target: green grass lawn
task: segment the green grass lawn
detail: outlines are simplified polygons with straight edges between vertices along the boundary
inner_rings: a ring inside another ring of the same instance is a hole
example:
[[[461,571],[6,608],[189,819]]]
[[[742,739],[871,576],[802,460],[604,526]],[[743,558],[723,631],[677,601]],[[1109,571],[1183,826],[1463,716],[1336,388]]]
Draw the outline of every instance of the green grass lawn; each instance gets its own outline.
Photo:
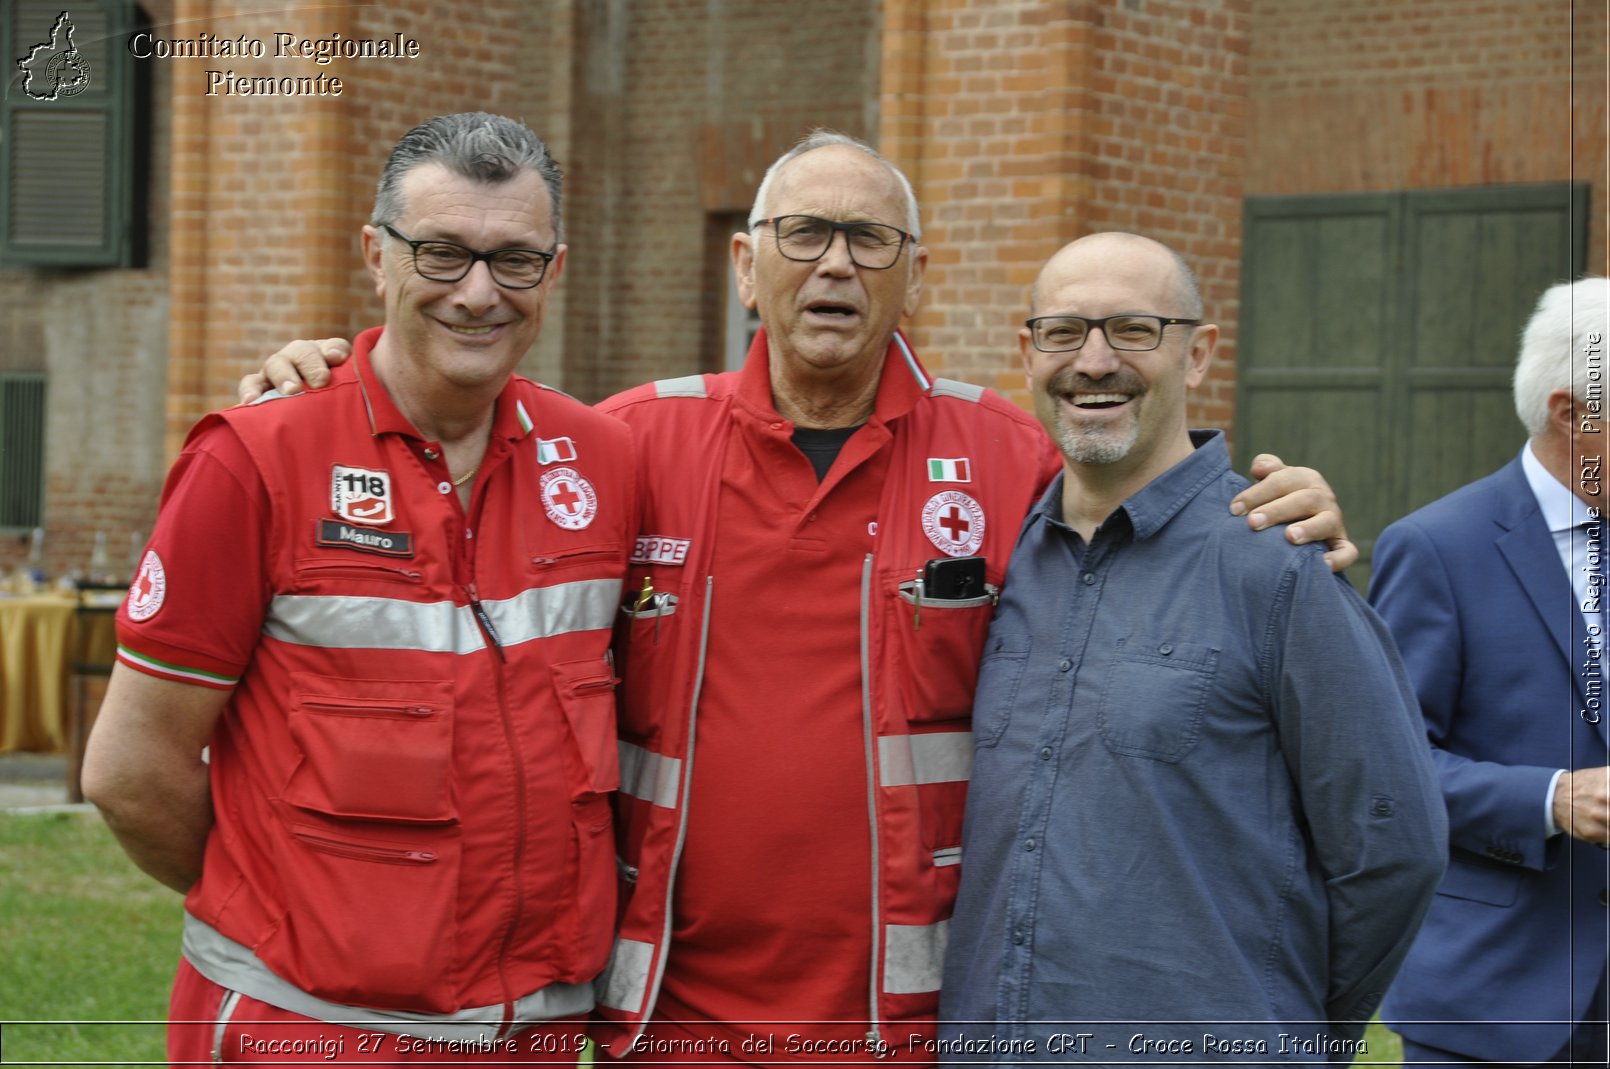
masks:
[[[127,860],[100,819],[92,813],[59,813],[39,815],[0,815],[0,1023],[0,1064],[71,1065],[163,1064],[163,1021],[180,939],[181,898],[142,874]],[[1372,1023],[1360,1063],[1397,1065],[1402,1057],[1398,1037]]]
[[[181,898],[138,871],[125,857],[98,816],[92,813],[0,814],[0,1021],[0,1062],[56,1065],[165,1063],[163,1022],[180,939]]]

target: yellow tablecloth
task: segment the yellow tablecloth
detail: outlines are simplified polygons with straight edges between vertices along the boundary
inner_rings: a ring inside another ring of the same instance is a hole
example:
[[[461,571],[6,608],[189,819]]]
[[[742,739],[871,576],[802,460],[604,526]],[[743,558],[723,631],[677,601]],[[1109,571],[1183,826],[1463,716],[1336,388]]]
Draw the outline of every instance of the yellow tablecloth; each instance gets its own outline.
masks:
[[[60,752],[67,749],[70,700],[70,665],[80,656],[75,619],[76,600],[68,596],[50,595],[0,597],[0,753],[14,750]],[[115,648],[114,618],[107,613],[82,617],[87,639],[81,654],[90,662],[109,663]]]

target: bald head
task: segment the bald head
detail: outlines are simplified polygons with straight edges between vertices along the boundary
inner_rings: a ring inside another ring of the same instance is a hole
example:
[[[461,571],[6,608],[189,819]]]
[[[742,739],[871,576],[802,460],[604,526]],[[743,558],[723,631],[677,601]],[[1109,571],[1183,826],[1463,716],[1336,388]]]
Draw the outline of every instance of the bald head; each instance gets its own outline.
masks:
[[[1161,287],[1170,308],[1131,308],[1184,318],[1202,318],[1203,306],[1195,274],[1181,256],[1171,248],[1150,238],[1126,232],[1101,232],[1077,239],[1056,252],[1042,269],[1031,290],[1030,300],[1031,316],[1079,310],[1051,307],[1052,296],[1067,277],[1101,273],[1108,270]]]

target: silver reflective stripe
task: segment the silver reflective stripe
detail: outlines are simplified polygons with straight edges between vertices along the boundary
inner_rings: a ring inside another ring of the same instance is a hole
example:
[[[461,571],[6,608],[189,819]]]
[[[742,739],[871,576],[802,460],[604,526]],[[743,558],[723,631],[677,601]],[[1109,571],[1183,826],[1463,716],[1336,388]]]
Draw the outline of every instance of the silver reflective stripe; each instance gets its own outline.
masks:
[[[930,396],[937,397],[950,397],[976,403],[981,400],[985,392],[984,387],[951,379],[939,378],[934,380]]]
[[[450,1014],[430,1014],[335,1004],[303,991],[276,975],[247,947],[232,940],[187,912],[183,918],[182,954],[200,974],[220,986],[305,1017],[418,1038],[438,1038],[491,1043],[501,1037],[507,1025],[515,1026],[588,1013],[595,1004],[593,985],[555,983],[515,999],[512,1018],[505,1020],[506,1003],[466,1008]]]
[[[683,764],[682,760],[657,753],[624,741],[619,741],[620,790],[625,794],[664,808],[675,808]]]
[[[491,618],[505,647],[563,634],[608,628],[612,626],[616,607],[620,599],[620,580],[594,579],[529,589],[512,598],[500,601],[483,601],[482,605]]]
[[[880,853],[877,784],[874,768],[875,753],[881,753],[881,740],[874,746],[874,718],[872,700],[872,663],[870,651],[871,616],[871,596],[874,555],[869,552],[864,559],[860,596],[860,624],[859,649],[861,668],[864,761],[870,839],[871,885],[870,891],[871,957],[867,980],[869,987],[868,1040],[879,1040],[880,1006],[878,986],[880,956],[879,921],[881,917]],[[915,361],[898,330],[896,336],[913,370],[917,370]]]
[[[885,925],[885,951],[884,990],[891,994],[913,994],[937,991],[940,986],[949,920],[929,925]]]
[[[936,849],[932,854],[934,867],[941,867],[959,864],[962,856],[962,850],[960,846]]]
[[[239,992],[227,990],[220,1002],[211,1050],[212,1060],[216,1063],[223,1063],[223,1045],[228,1026],[232,1018],[241,996]]]
[[[878,741],[881,782],[884,787],[966,781],[970,776],[974,750],[972,732],[942,732],[917,735],[895,735],[881,736]]]
[[[272,600],[264,626],[266,635],[291,644],[338,648],[356,648],[468,654],[484,648],[483,636],[468,606],[459,606],[450,601],[418,602],[376,597],[278,595]],[[530,589],[510,599],[482,602],[505,646],[572,632],[611,627],[620,587],[618,579],[592,579]]]
[[[654,386],[658,398],[681,397],[702,398],[708,396],[703,375],[693,375],[655,381]]]
[[[900,350],[908,369],[913,375],[920,389],[927,391],[930,387],[930,383],[925,376],[903,333],[897,330],[895,334],[895,343]]]
[[[642,1003],[647,987],[654,946],[650,943],[622,938],[617,938],[610,962],[600,979],[602,989],[598,997],[601,1004],[633,1014],[643,1012]]]
[[[483,647],[482,636],[469,608],[457,606],[451,602],[415,603],[386,598],[279,595],[272,599],[264,626],[265,635],[292,644],[338,648],[371,648],[467,654]]]

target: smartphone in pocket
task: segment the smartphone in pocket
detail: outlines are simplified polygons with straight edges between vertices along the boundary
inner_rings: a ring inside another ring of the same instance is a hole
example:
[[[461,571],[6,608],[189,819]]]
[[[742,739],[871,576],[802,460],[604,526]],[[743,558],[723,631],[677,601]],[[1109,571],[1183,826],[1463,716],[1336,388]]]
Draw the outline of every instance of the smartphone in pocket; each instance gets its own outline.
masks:
[[[924,565],[922,594],[926,600],[962,600],[985,596],[987,592],[985,574],[986,558],[982,556],[945,557],[928,560]]]

